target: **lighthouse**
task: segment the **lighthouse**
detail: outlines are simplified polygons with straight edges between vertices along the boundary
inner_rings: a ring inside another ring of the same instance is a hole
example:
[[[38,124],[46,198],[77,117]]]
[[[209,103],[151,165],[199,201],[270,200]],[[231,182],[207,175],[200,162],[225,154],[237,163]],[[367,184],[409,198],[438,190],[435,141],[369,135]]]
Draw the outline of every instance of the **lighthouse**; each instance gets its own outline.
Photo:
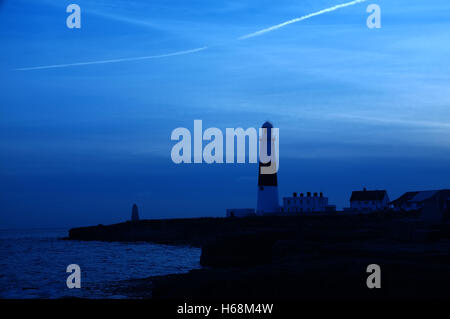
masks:
[[[256,213],[260,215],[275,213],[279,212],[280,210],[278,194],[277,175],[277,160],[275,144],[275,138],[272,133],[273,129],[273,125],[269,122],[265,122],[262,126],[262,134],[260,134],[259,167],[258,183],[257,204]]]

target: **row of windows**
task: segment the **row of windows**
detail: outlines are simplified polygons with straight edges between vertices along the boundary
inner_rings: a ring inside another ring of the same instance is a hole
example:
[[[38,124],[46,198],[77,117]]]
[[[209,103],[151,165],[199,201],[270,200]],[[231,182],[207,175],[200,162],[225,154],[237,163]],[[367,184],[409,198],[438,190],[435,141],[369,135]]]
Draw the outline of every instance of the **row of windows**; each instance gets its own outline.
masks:
[[[376,205],[377,201],[358,201],[359,205],[360,204],[362,203],[366,205],[370,204],[372,205]]]
[[[288,205],[292,203],[290,202],[293,202],[293,204],[298,203],[303,204],[303,200],[302,199],[298,200],[294,200],[288,199],[286,201]],[[312,203],[311,202],[310,199],[307,199],[306,202],[308,204]],[[321,199],[323,200],[319,200],[319,202],[323,202],[324,200],[324,198]]]
[[[293,208],[287,208],[287,210],[285,211],[290,212],[311,212],[312,210],[313,209],[309,208],[305,210],[302,208],[295,207]]]

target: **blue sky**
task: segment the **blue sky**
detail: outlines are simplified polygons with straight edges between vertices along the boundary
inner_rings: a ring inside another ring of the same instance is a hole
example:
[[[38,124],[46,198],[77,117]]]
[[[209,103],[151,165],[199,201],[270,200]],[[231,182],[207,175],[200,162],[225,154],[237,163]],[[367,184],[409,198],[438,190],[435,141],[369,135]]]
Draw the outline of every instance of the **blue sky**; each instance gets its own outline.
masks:
[[[257,165],[174,165],[170,158],[172,130],[179,126],[193,129],[193,119],[203,119],[203,127],[257,127],[269,119],[280,129],[280,198],[293,192],[322,191],[340,208],[347,205],[351,190],[364,187],[387,189],[392,199],[408,190],[450,188],[450,3],[444,0],[426,1],[369,1],[312,18],[255,38],[235,41],[240,36],[341,3],[346,0],[275,1],[257,0],[221,1],[196,0],[112,1],[76,0],[82,10],[82,28],[78,30],[66,28],[66,7],[70,2],[55,0],[2,0],[0,6],[0,180],[0,228],[72,226],[118,222],[130,217],[132,202],[137,202],[144,218],[223,216],[227,207],[254,207],[256,202]],[[192,54],[158,59],[42,70],[21,71],[17,68],[165,54],[204,46],[210,49]],[[372,3],[380,4],[382,12],[382,29],[368,29],[366,7]]]

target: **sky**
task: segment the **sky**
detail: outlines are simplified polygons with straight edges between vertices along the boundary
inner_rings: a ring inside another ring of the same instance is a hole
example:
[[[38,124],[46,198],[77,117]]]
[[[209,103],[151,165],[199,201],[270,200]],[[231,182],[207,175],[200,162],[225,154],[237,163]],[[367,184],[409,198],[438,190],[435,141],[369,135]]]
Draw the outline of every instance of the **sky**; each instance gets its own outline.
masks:
[[[280,129],[280,169],[278,175],[280,200],[294,192],[322,192],[340,209],[347,206],[351,191],[361,189],[386,189],[392,200],[410,190],[450,188],[450,2],[444,0],[420,1],[368,1],[317,16],[253,38],[236,40],[244,35],[345,2],[350,0],[236,0],[224,1],[192,0],[114,1],[76,0],[69,2],[58,0],[0,0],[0,229],[19,228],[67,227],[120,222],[129,219],[133,202],[139,205],[141,218],[224,216],[226,208],[256,207],[257,164],[173,164],[169,153],[176,142],[170,140],[171,132],[179,126],[193,130],[193,120],[202,119],[204,128],[257,128],[267,119]],[[142,60],[30,70],[21,70],[41,66],[163,55],[204,47],[209,49],[189,54]],[[75,2],[81,7],[81,30],[66,27],[66,5]],[[368,29],[366,6],[374,3],[381,7],[381,29]]]

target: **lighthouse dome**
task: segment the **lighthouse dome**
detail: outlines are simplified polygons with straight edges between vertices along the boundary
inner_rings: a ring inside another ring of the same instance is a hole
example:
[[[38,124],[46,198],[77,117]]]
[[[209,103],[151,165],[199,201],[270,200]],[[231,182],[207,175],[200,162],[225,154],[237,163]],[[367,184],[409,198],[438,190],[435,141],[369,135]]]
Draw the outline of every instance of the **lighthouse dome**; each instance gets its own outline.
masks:
[[[273,125],[268,121],[266,121],[262,126],[262,128],[268,128],[266,129],[270,128],[273,128]]]

